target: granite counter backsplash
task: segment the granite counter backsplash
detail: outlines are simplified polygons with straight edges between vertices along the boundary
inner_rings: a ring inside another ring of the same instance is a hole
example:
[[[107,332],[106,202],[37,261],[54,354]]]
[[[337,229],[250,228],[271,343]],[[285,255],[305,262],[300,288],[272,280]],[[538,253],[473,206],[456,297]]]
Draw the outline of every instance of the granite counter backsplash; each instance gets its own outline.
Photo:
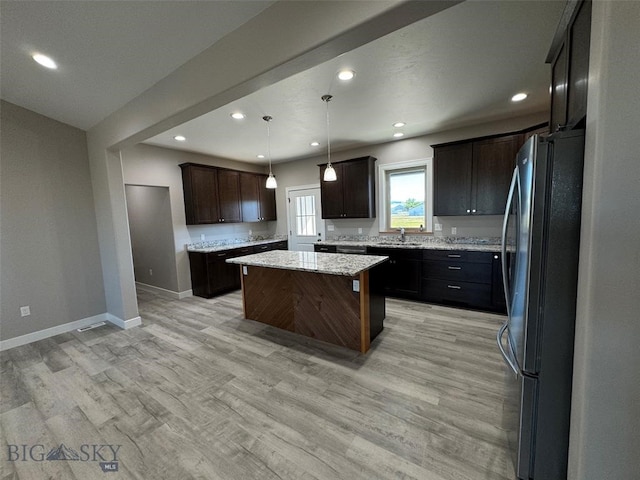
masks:
[[[348,236],[334,236],[318,243],[329,245],[341,245],[350,246],[355,245],[377,247],[406,248],[415,249],[469,250],[497,252],[501,251],[501,239],[498,237],[445,237],[415,236],[407,235],[404,242],[400,241],[399,235],[384,235],[376,236],[350,235]]]
[[[261,236],[250,236],[252,237],[234,239],[199,242],[190,244],[186,244],[187,251],[193,251],[210,252],[235,248],[278,242],[287,240],[286,236],[263,237]]]

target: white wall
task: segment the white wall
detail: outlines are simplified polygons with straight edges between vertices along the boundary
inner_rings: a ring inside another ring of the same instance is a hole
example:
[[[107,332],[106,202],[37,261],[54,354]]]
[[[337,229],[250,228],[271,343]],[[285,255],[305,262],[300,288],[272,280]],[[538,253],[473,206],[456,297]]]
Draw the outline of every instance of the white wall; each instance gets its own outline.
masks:
[[[425,136],[393,141],[392,142],[336,152],[332,152],[332,161],[337,161],[369,155],[377,157],[376,170],[378,165],[432,157],[433,153],[431,145],[472,138],[521,130],[548,121],[548,112],[541,113],[431,134]],[[318,156],[301,160],[275,164],[273,169],[278,181],[278,189],[276,193],[278,211],[286,211],[286,201],[284,188],[294,186],[320,183],[318,164],[326,163],[326,156]],[[458,216],[454,217],[434,217],[434,223],[443,224],[443,231],[434,235],[451,235],[451,227],[457,227],[457,236],[500,237],[502,222],[502,216]],[[379,235],[379,223],[376,219],[343,219],[327,220],[327,225],[333,225],[336,231],[327,233],[327,237],[334,235],[358,235],[358,228],[362,228],[362,235]],[[277,234],[286,235],[286,219],[283,215],[278,221]],[[379,202],[378,181],[376,177],[376,198]]]
[[[2,146],[1,207],[2,228],[0,289],[2,293],[0,339],[5,340],[86,319],[106,312],[106,307],[85,132],[9,103],[1,101],[1,142]],[[29,305],[32,316],[20,317],[20,307]]]
[[[249,234],[266,236],[273,235],[275,228],[275,222],[244,223],[234,224],[186,226],[183,186],[180,164],[188,162],[229,168],[266,174],[262,165],[255,165],[188,152],[141,144],[121,150],[124,182],[129,185],[159,186],[168,188],[169,192],[173,235],[173,256],[171,260],[175,263],[175,287],[167,289],[182,295],[191,289],[190,271],[186,244],[201,242],[201,235],[205,235],[205,241],[226,240],[248,238]],[[281,209],[276,213],[280,215]]]
[[[569,480],[639,479],[638,460],[640,445],[640,158],[637,142],[640,125],[640,2],[611,1],[593,1],[587,120],[584,193],[576,334],[576,340],[569,464]]]

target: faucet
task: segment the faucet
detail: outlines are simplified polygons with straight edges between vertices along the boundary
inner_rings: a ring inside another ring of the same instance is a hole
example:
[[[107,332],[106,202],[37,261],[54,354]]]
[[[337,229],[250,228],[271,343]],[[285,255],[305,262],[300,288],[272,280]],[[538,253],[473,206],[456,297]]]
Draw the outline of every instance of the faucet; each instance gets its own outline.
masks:
[[[406,238],[405,237],[405,230],[404,228],[400,228],[400,240],[401,242],[405,242]]]

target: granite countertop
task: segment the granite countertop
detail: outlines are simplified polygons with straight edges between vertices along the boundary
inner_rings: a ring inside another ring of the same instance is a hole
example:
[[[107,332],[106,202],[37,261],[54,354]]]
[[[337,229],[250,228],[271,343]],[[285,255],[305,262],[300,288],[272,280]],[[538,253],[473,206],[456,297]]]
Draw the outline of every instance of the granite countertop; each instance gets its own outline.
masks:
[[[387,260],[388,256],[342,254],[275,250],[229,259],[225,262],[245,265],[279,269],[303,271],[352,277]]]
[[[278,239],[268,239],[249,241],[228,243],[206,242],[196,243],[187,245],[187,251],[192,252],[208,253],[212,252],[228,250],[271,243],[275,243],[288,240],[285,238]]]
[[[494,252],[501,252],[501,244],[469,243],[431,242],[417,242],[409,240],[403,243],[398,241],[360,241],[338,240],[324,240],[316,243],[323,245],[359,246],[390,248],[415,249],[459,250]]]

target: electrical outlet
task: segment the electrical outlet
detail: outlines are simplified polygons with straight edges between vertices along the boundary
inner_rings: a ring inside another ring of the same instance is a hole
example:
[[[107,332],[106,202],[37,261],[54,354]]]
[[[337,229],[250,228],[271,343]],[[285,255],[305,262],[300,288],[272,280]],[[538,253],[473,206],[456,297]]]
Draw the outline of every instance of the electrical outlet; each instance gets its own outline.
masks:
[[[21,317],[31,316],[30,310],[30,306],[22,306],[20,307],[20,311]]]
[[[358,234],[362,234],[362,228],[358,228]]]
[[[452,235],[456,235],[457,233],[457,227],[451,227],[451,233]]]
[[[153,270],[151,269],[149,269],[149,275],[152,276],[153,274]]]
[[[442,224],[436,223],[434,225],[435,231],[442,231]]]
[[[335,229],[334,225],[327,225],[327,230],[330,231],[334,231]]]
[[[200,236],[200,240],[204,242],[205,240],[205,234],[201,234]]]

